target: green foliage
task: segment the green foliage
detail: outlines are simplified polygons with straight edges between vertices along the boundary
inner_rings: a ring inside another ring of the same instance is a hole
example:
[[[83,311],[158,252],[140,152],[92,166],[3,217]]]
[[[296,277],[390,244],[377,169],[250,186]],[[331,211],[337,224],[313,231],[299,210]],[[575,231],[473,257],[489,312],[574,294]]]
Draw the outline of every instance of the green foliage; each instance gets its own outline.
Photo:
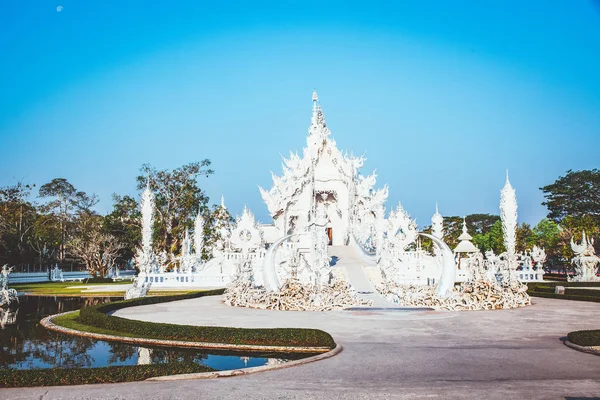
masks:
[[[0,264],[8,263],[11,264],[19,262],[26,259],[35,257],[35,254],[28,244],[29,239],[32,230],[36,222],[36,210],[34,205],[27,200],[34,185],[23,184],[22,182],[18,182],[17,184],[0,188]]]
[[[163,249],[172,256],[178,252],[186,230],[192,229],[194,219],[199,212],[208,219],[210,213],[208,207],[208,198],[197,184],[197,178],[202,175],[207,177],[215,172],[210,167],[210,160],[205,160],[184,165],[174,170],[157,170],[149,164],[142,165],[141,174],[137,177],[138,189],[143,190],[148,182],[155,196],[155,204],[156,210],[154,244],[156,249]]]
[[[66,245],[71,235],[74,224],[75,215],[78,213],[92,213],[91,209],[99,201],[95,195],[88,195],[84,192],[75,190],[75,187],[64,178],[56,178],[51,181],[41,186],[39,190],[39,197],[50,199],[40,209],[43,213],[54,216],[57,222],[60,235],[58,246],[58,257],[60,262],[64,261],[66,257]]]
[[[103,226],[105,231],[116,237],[119,242],[123,244],[123,248],[120,250],[118,260],[122,262],[126,262],[134,257],[136,248],[141,242],[141,214],[137,200],[130,196],[120,196],[113,193],[113,209],[109,214],[104,217],[104,222]]]
[[[492,250],[497,254],[503,253],[506,249],[504,245],[503,233],[502,224],[499,218],[491,226],[487,232],[478,234],[473,237],[473,243],[483,252],[487,251]]]
[[[491,229],[495,222],[499,221],[499,216],[488,214],[470,214],[465,217],[469,233],[474,237],[480,235],[485,235]],[[444,228],[445,234],[443,239],[450,248],[453,249],[457,246],[459,242],[458,237],[462,234],[463,217],[455,216],[444,217]],[[429,233],[431,229],[430,225],[423,230]],[[476,246],[478,245],[474,242]]]
[[[571,332],[567,335],[569,342],[573,343],[580,346],[600,346],[600,330],[584,330]]]
[[[178,325],[131,320],[109,315],[110,312],[127,307],[159,303],[170,301],[194,298],[205,296],[222,294],[224,289],[174,296],[147,297],[139,299],[107,303],[102,305],[81,308],[78,322],[95,327],[125,333],[129,336],[160,339],[218,343],[279,346],[286,347],[301,346],[334,348],[335,344],[332,337],[324,331],[313,329],[280,328],[272,329],[255,329],[203,326]]]
[[[195,363],[173,363],[125,366],[114,366],[98,368],[46,369],[18,370],[0,370],[0,388],[17,387],[51,386],[68,385],[76,385],[106,383],[129,382],[145,380],[152,377],[182,374],[208,372],[214,371],[212,368]]]
[[[554,221],[547,219],[542,219],[532,230],[532,235],[534,236],[536,245],[547,249],[551,249],[555,248],[558,243],[560,239],[560,229],[558,225]]]
[[[558,223],[568,216],[575,217],[592,217],[597,223],[600,219],[600,171],[596,169],[577,171],[568,170],[565,176],[559,177],[554,183],[540,188],[544,193],[546,201],[542,203],[548,208],[549,212],[548,217]]]

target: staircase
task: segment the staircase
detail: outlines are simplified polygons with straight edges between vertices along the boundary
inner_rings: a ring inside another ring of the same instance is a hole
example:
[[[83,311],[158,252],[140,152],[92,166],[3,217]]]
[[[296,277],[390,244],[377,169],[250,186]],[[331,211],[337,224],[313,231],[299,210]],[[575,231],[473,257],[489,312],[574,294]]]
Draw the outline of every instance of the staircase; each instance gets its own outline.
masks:
[[[355,248],[348,246],[328,246],[328,256],[337,258],[335,266],[343,269],[349,282],[356,291],[358,296],[364,299],[373,301],[373,307],[384,308],[396,307],[398,306],[387,301],[378,293],[363,269],[363,262],[356,252]]]

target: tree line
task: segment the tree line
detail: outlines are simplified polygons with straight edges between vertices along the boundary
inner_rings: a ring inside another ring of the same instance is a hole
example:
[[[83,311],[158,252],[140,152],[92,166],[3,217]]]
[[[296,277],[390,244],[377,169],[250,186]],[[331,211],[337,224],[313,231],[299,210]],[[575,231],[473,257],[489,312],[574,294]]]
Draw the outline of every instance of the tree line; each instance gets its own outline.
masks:
[[[40,186],[19,182],[14,185],[0,188],[0,263],[19,266],[28,264],[49,265],[57,264],[61,266],[71,263],[86,269],[96,276],[104,276],[112,266],[123,267],[132,259],[141,240],[140,211],[138,201],[133,196],[113,194],[112,210],[104,216],[93,210],[98,201],[97,196],[80,191],[65,178],[56,178]],[[171,266],[175,265],[185,230],[192,230],[195,216],[200,213],[205,220],[205,239],[204,258],[208,258],[215,244],[219,241],[222,228],[234,221],[227,210],[219,205],[209,206],[209,198],[199,186],[198,179],[215,174],[206,159],[171,170],[159,170],[148,164],[142,166],[136,180],[136,189],[141,192],[148,184],[155,195],[156,212],[154,230],[154,248],[164,252],[163,257]],[[547,217],[534,226],[522,222],[517,229],[517,251],[531,250],[534,245],[545,248],[550,265],[567,265],[573,255],[570,246],[571,236],[580,241],[582,231],[595,238],[600,237],[600,170],[569,171],[551,184],[540,188],[546,200],[542,203],[548,210]],[[498,255],[504,251],[502,226],[498,215],[484,214],[472,214],[465,217],[474,244],[483,252],[492,250]],[[458,238],[462,232],[462,217],[448,215],[444,219],[445,241],[453,249],[458,243]],[[422,246],[426,249],[432,245],[425,239]],[[424,232],[430,232],[431,227],[425,227]],[[599,249],[600,240],[594,244]]]
[[[112,210],[104,216],[93,209],[98,202],[98,196],[80,191],[65,178],[56,178],[40,186],[21,182],[0,188],[0,263],[19,266],[30,264],[64,266],[70,264],[87,269],[93,276],[105,276],[113,266],[123,267],[132,259],[141,240],[140,211],[138,202],[133,196],[113,194]],[[232,222],[232,218],[226,209],[218,205],[209,206],[209,198],[200,187],[198,181],[199,177],[208,177],[214,173],[210,166],[210,159],[200,161],[187,164],[172,170],[158,170],[147,163],[142,166],[136,180],[136,187],[139,192],[148,184],[155,195],[154,248],[163,250],[165,259],[172,265],[176,263],[182,239],[186,230],[192,229],[194,219],[199,212],[205,220],[205,247],[202,252],[206,258],[219,238],[221,227]]]

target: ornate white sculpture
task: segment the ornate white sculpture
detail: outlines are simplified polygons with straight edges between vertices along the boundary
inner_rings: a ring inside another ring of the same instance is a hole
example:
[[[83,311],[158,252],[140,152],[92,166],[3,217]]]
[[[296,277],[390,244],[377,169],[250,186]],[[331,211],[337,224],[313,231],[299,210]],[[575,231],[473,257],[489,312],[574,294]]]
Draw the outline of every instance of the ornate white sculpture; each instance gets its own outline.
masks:
[[[405,256],[405,251],[408,246],[415,241],[418,235],[417,225],[408,215],[399,202],[395,210],[391,211],[387,219],[383,232],[378,232],[378,236],[382,237],[381,242],[378,246],[380,246],[378,264],[382,271],[383,276],[392,278],[405,272],[403,268],[403,264]]]
[[[195,257],[196,255],[195,264],[196,268],[200,269],[202,262],[202,253],[204,245],[205,239],[204,228],[205,224],[204,219],[199,211],[194,221],[194,227],[193,238]]]
[[[154,195],[150,189],[149,180],[142,195],[141,202],[142,226],[142,246],[138,250],[135,257],[136,264],[141,273],[147,273],[158,272],[159,266],[157,258],[154,252],[152,243],[153,239],[154,213]]]
[[[500,216],[502,223],[504,242],[506,249],[506,255],[508,263],[508,267],[510,271],[514,271],[517,267],[516,254],[515,248],[516,244],[517,214],[517,202],[515,190],[510,183],[507,170],[505,184],[501,191],[500,206]]]
[[[126,294],[125,292],[124,299],[127,300],[137,298],[145,297],[150,289],[152,282],[144,282],[141,277],[136,277],[133,282],[132,288],[127,289]]]
[[[441,240],[444,236],[443,223],[443,218],[438,209],[438,205],[436,202],[436,210],[434,215],[432,216],[431,221],[432,235]]]
[[[0,272],[0,307],[7,306],[14,302],[18,302],[17,290],[8,288],[8,277],[13,268],[5,264]]]
[[[600,259],[595,253],[594,244],[594,240],[590,238],[588,239],[584,230],[582,234],[582,241],[578,244],[574,242],[573,237],[571,239],[571,247],[575,255],[571,262],[574,266],[575,270],[575,274],[573,278],[569,278],[570,281],[578,282],[595,281],[600,281],[600,277],[597,276],[598,266]]]
[[[546,253],[544,249],[534,245],[534,246],[531,252],[531,256],[535,264],[535,267],[539,270],[543,270],[543,267],[547,257]]]
[[[192,248],[192,244],[191,240],[189,236],[189,233],[186,229],[184,237],[182,241],[181,250],[181,254],[179,258],[179,272],[185,274],[190,274],[195,268],[196,260],[196,256]]]

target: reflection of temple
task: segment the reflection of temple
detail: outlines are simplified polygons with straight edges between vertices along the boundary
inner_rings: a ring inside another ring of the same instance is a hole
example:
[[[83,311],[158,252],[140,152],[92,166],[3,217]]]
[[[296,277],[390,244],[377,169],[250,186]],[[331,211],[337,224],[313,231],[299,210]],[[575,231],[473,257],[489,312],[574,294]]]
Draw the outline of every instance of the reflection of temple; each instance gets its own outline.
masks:
[[[138,356],[137,365],[147,365],[152,363],[152,350],[147,348],[142,347],[138,347]]]
[[[324,208],[327,219],[327,233],[330,245],[347,245],[352,224],[370,221],[383,216],[383,205],[387,197],[387,186],[374,192],[375,174],[365,177],[357,173],[364,163],[364,158],[350,156],[339,151],[326,125],[325,120],[316,92],[314,92],[312,118],[307,139],[307,145],[302,155],[290,154],[290,158],[283,160],[283,175],[280,177],[273,175],[273,187],[268,191],[261,188],[261,193],[273,219],[273,225],[262,225],[266,241],[270,243],[287,234],[304,232],[315,220],[318,208]]]

